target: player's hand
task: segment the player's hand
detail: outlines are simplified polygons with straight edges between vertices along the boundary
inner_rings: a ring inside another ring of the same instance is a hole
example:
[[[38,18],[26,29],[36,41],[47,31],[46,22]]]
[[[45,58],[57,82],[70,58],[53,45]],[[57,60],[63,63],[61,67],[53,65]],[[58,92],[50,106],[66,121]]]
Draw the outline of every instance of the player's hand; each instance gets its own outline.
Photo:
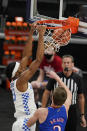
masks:
[[[40,82],[41,84],[41,82],[36,81],[32,81],[31,83],[33,88],[40,88],[41,86]]]
[[[37,25],[36,28],[39,33],[39,35],[44,35],[44,34],[46,30],[46,26],[42,25]]]
[[[51,78],[53,79],[57,79],[55,78],[59,76],[53,71],[48,71],[50,72],[46,72],[46,75]]]
[[[33,23],[31,24],[30,33],[33,33],[35,31],[36,27],[36,23]]]
[[[86,127],[87,126],[85,116],[83,116],[85,115],[81,116],[81,122],[80,123],[82,127]]]

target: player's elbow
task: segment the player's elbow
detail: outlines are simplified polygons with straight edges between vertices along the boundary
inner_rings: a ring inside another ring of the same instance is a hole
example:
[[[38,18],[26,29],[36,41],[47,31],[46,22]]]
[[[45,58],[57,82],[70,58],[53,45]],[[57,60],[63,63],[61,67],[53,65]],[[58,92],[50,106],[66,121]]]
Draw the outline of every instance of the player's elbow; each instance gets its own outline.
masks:
[[[44,55],[44,51],[40,51],[42,52],[36,55],[36,60],[40,63],[41,63]]]
[[[43,57],[41,56],[36,58],[36,61],[39,65],[42,61]]]

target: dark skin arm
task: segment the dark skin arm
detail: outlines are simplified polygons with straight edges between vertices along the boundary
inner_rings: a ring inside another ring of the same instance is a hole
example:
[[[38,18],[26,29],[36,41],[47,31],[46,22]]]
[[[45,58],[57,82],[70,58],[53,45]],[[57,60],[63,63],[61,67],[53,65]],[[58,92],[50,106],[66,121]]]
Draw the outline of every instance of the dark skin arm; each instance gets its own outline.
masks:
[[[29,80],[34,74],[38,68],[43,58],[44,52],[44,47],[43,36],[45,32],[46,28],[45,26],[37,26],[37,29],[39,33],[38,48],[37,47],[36,59],[30,64],[29,69],[25,70],[20,76],[18,79],[16,84],[19,91],[25,91],[27,88],[27,86],[25,86],[28,82]]]
[[[29,57],[32,56],[32,36],[35,29],[35,23],[31,25],[31,28],[29,32],[29,37],[23,52],[22,59],[20,63],[20,66],[18,70],[18,73],[22,73],[26,68],[26,67],[28,64]]]

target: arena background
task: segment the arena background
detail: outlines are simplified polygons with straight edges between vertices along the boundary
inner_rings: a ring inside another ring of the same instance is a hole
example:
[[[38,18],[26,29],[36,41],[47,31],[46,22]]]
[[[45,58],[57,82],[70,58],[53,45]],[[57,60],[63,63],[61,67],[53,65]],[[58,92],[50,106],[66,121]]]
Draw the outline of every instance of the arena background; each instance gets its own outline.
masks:
[[[11,126],[15,119],[14,118],[14,106],[13,104],[11,92],[6,87],[6,77],[4,72],[5,68],[5,65],[2,64],[3,49],[4,33],[3,29],[0,25],[0,131],[11,131]],[[61,48],[58,54],[59,55],[61,56],[65,54],[72,54],[75,59],[75,65],[81,69],[82,69],[83,73],[84,85],[84,89],[86,101],[86,107],[85,105],[86,113],[87,113],[87,59],[86,61],[87,43],[83,41],[85,40],[83,39],[87,40],[85,36],[85,39],[80,33],[79,37],[80,41],[78,42],[72,41],[66,46]],[[0,23],[1,25],[1,18],[3,15],[3,22],[4,20],[4,19],[9,20],[14,20],[14,17],[18,15],[18,16],[22,16],[26,22],[26,0],[5,0],[6,3],[6,1],[8,2],[6,6],[4,8],[2,5],[2,1],[4,0],[0,0]],[[47,11],[46,14],[47,12],[50,16],[54,16],[55,13],[56,17],[58,15],[56,11],[57,7],[56,3],[55,2],[49,5],[49,0],[43,1],[45,0],[38,0],[38,6],[39,12],[40,10],[42,14],[44,13],[43,11],[46,6]],[[86,131],[87,129],[87,128],[81,128],[79,124],[79,111],[77,111],[78,113],[78,124],[77,131]],[[35,53],[37,46],[37,41],[34,41],[33,58],[34,60],[35,58]],[[74,8],[73,7],[75,7],[75,3],[74,6],[72,3],[72,10],[71,15],[75,10],[79,8]],[[31,79],[36,79],[37,76],[37,72],[34,77]],[[72,36],[72,38],[76,38],[78,36]],[[86,0],[83,4],[87,4]],[[87,114],[86,116],[87,119]],[[78,2],[80,2],[79,0]]]

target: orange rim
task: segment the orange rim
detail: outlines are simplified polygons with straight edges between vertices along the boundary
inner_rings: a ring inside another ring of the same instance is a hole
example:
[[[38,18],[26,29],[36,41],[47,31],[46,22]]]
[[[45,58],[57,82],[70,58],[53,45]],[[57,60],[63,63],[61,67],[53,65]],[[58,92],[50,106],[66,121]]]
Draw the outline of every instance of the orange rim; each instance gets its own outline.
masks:
[[[44,24],[48,23],[46,24],[51,23],[56,24],[60,24],[61,26],[52,27],[48,27],[47,25],[47,29],[56,29],[61,28],[66,29],[70,29],[70,23],[66,20],[42,20],[35,22],[38,24]]]

